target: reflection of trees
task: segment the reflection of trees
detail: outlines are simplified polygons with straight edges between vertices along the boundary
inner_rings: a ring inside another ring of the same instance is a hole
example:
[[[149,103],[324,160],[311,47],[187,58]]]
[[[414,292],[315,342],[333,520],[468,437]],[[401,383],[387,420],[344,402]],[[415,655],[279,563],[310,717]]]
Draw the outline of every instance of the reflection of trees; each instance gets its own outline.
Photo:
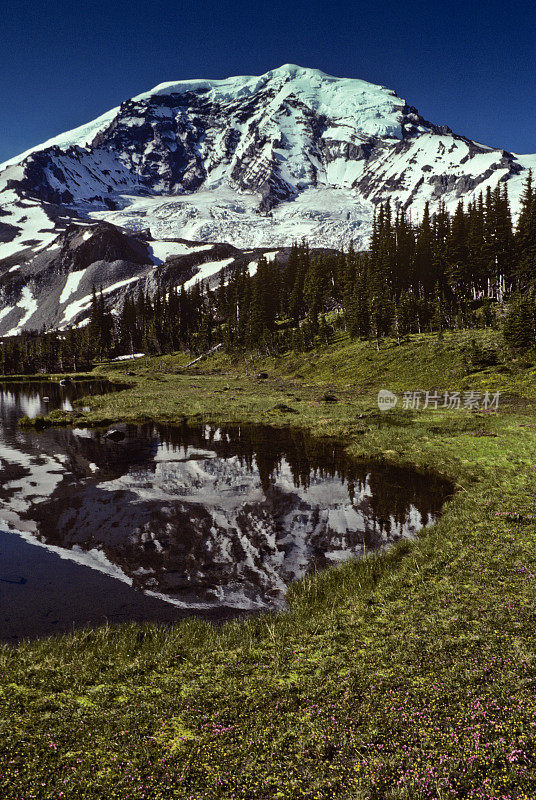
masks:
[[[284,461],[288,466],[296,487],[308,488],[312,478],[337,478],[346,483],[351,504],[366,506],[370,521],[389,534],[391,519],[398,525],[405,522],[412,506],[420,513],[423,524],[438,514],[446,495],[452,492],[452,486],[434,474],[423,475],[408,469],[351,460],[337,441],[326,439],[316,439],[302,430],[289,428],[277,429],[268,426],[248,425],[222,427],[178,425],[174,426],[155,426],[150,424],[123,426],[127,437],[120,443],[109,441],[96,431],[85,437],[74,436],[70,430],[51,430],[39,435],[39,449],[53,456],[59,452],[68,454],[70,471],[80,480],[91,475],[89,465],[97,464],[100,480],[116,478],[138,466],[148,470],[155,470],[158,448],[161,442],[174,450],[183,449],[185,458],[190,450],[209,449],[222,459],[237,457],[242,466],[251,471],[255,464],[265,494],[274,483]],[[60,387],[58,383],[43,382],[0,384],[0,412],[3,428],[10,432],[16,447],[31,454],[35,452],[36,434],[32,431],[19,432],[18,419],[26,405],[39,404],[43,396],[50,397],[49,408],[60,407],[67,400],[72,402],[87,394],[104,393],[115,388],[106,382],[90,381]]]
[[[266,492],[279,472],[283,459],[288,463],[296,487],[309,487],[312,475],[322,478],[338,478],[347,483],[349,496],[353,504],[356,493],[368,487],[371,496],[367,498],[372,517],[382,529],[389,530],[391,517],[397,525],[404,523],[412,505],[418,510],[424,524],[439,513],[445,498],[452,493],[453,487],[448,481],[432,473],[422,474],[407,468],[352,460],[339,442],[317,439],[302,430],[292,429],[275,429],[268,426],[246,425],[220,428],[207,426],[192,427],[185,424],[177,427],[158,426],[159,439],[170,447],[197,448],[209,448],[222,458],[238,457],[241,463],[249,469],[256,463],[263,488]]]
[[[105,380],[97,381],[93,380],[70,383],[62,388],[58,382],[46,381],[32,381],[30,382],[0,382],[0,427],[3,432],[16,433],[19,429],[18,424],[21,417],[26,416],[33,417],[57,409],[72,410],[74,402],[83,398],[122,390],[125,386],[117,384],[113,384]],[[49,398],[45,402],[42,398]]]
[[[423,522],[438,513],[449,486],[435,475],[421,475],[409,470],[351,460],[337,441],[315,439],[304,431],[249,425],[224,427],[144,425],[121,425],[126,437],[117,443],[103,436],[104,431],[75,432],[65,429],[19,432],[14,447],[31,455],[28,467],[14,467],[0,477],[28,478],[26,517],[36,523],[41,541],[64,548],[99,549],[142,589],[154,589],[189,602],[219,602],[220,592],[237,593],[269,604],[280,602],[284,587],[305,573],[324,568],[340,558],[382,547],[419,525],[407,525],[410,508],[419,511]],[[46,488],[49,475],[60,476],[52,493]],[[321,486],[323,480],[343,483],[345,488]],[[43,492],[38,493],[41,461],[44,469]],[[259,493],[258,473],[265,493]],[[115,485],[105,485],[126,475]],[[204,461],[202,465],[181,462]],[[231,458],[239,463],[222,463]],[[337,489],[331,502],[331,488]]]

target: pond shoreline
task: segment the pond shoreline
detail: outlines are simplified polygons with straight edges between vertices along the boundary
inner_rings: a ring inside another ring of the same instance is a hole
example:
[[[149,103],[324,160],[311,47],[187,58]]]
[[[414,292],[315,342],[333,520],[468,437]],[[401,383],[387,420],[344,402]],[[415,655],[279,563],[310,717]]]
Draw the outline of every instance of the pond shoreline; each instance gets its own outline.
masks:
[[[403,344],[388,343],[380,350],[342,337],[329,348],[314,354],[287,354],[279,360],[258,359],[257,367],[271,376],[261,383],[243,374],[243,360],[221,356],[209,360],[202,375],[182,376],[169,372],[182,366],[180,358],[153,359],[150,374],[137,370],[136,386],[116,396],[96,400],[85,420],[153,417],[169,422],[185,417],[206,421],[262,423],[310,428],[314,435],[341,437],[352,456],[419,465],[455,477],[458,489],[439,521],[414,543],[402,542],[386,553],[336,567],[292,585],[287,612],[212,627],[193,620],[164,631],[157,626],[119,626],[0,650],[5,735],[0,742],[0,757],[10,770],[0,782],[7,800],[34,793],[50,799],[63,790],[66,767],[72,792],[91,798],[127,794],[124,765],[149,796],[203,800],[265,796],[293,800],[313,788],[321,798],[385,797],[398,785],[408,797],[418,796],[422,787],[445,787],[445,798],[458,795],[532,797],[535,770],[533,725],[536,718],[534,612],[534,575],[536,571],[536,526],[525,522],[533,511],[536,452],[536,374],[513,359],[507,374],[491,367],[468,375],[462,351],[470,337],[494,343],[496,331],[445,334],[443,342],[431,335],[414,336]],[[507,390],[524,398],[500,407],[496,415],[397,409],[382,418],[377,410],[375,393],[385,388],[397,393],[434,387],[465,390]],[[326,405],[321,396],[328,390],[338,401]]]
[[[15,529],[32,531],[26,541],[44,546],[50,552],[127,582],[147,596],[171,603],[188,614],[206,616],[206,612],[275,610],[283,607],[289,585],[300,578],[369,552],[389,548],[400,538],[413,538],[422,526],[433,524],[454,487],[437,475],[350,457],[339,439],[313,437],[303,429],[246,423],[219,426],[183,424],[117,424],[112,431],[83,427],[45,428],[41,433],[24,426],[22,436],[13,431],[0,451],[3,458],[2,480],[7,489],[7,497],[0,496],[0,510]],[[5,425],[6,402],[30,406],[35,414],[43,404],[70,408],[71,402],[88,403],[95,397],[117,397],[118,393],[101,394],[111,384],[100,381],[87,386],[95,393],[83,398],[83,385],[73,381],[68,388],[45,382],[27,383],[18,391],[15,384],[0,384],[0,435]],[[56,589],[42,586],[42,604],[51,604]],[[70,606],[67,595],[65,613],[53,612],[64,628]],[[10,507],[24,509],[18,523]],[[17,591],[22,599],[29,597],[29,589]],[[85,592],[85,582],[80,575],[80,590]],[[43,635],[51,630],[43,620]],[[11,429],[17,421],[9,414]]]

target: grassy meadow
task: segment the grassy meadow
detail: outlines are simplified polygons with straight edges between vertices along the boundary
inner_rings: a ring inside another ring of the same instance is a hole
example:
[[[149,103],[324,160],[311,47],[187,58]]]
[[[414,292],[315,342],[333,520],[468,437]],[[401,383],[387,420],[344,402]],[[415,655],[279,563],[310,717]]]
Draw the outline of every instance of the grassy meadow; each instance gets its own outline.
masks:
[[[118,421],[258,422],[307,428],[317,435],[341,438],[351,454],[439,472],[453,480],[457,489],[440,520],[414,543],[402,542],[384,555],[374,554],[308,578],[292,586],[286,613],[251,617],[215,628],[194,618],[170,629],[151,624],[78,631],[70,635],[0,649],[0,797],[4,800],[83,798],[89,800],[294,800],[425,800],[534,800],[536,792],[536,366],[529,357],[512,357],[494,331],[413,336],[403,344],[351,342],[343,335],[321,350],[273,358],[214,356],[185,371],[186,355],[101,365],[96,373],[131,385],[124,391],[91,399],[89,412],[56,413],[34,424],[111,424]],[[394,392],[442,390],[502,392],[498,412],[404,409],[401,399],[393,411],[379,413],[375,395],[382,387]]]

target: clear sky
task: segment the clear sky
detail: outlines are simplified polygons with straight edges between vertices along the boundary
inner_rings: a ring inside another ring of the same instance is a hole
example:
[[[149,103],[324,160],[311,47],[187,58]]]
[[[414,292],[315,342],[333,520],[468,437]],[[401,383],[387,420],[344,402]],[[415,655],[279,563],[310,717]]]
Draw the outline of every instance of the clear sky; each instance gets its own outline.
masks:
[[[478,141],[517,152],[536,152],[536,8],[532,2],[495,2],[398,0],[394,2],[318,0],[194,0],[54,0],[4,0],[0,17],[0,162],[50,137],[88,121],[121,102],[162,82],[198,77],[219,78],[240,74],[260,74],[288,62],[323,70],[332,75],[360,78],[392,88],[427,119],[445,125]]]

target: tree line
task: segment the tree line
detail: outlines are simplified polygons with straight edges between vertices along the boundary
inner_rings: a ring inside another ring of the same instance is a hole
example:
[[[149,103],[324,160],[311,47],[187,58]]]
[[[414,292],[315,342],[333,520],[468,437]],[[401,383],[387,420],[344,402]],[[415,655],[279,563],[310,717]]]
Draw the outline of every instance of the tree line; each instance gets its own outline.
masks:
[[[513,346],[528,347],[536,342],[536,193],[530,171],[522,192],[520,216],[514,226],[505,182],[465,205],[462,200],[451,215],[440,202],[433,214],[426,203],[421,220],[415,223],[404,209],[392,210],[389,201],[378,206],[374,215],[370,248],[366,251],[345,250],[313,252],[305,241],[293,245],[286,260],[260,258],[254,276],[246,267],[221,271],[219,285],[211,289],[200,281],[188,290],[168,285],[151,296],[145,292],[126,296],[121,311],[116,314],[107,305],[101,291],[93,291],[88,325],[59,332],[27,333],[1,341],[0,368],[1,374],[75,371],[89,368],[94,362],[132,353],[163,354],[186,349],[196,355],[222,341],[227,351],[250,350],[276,354],[288,349],[306,350],[328,342],[337,328],[378,343],[385,336],[404,337],[412,333],[502,324],[507,339]]]

